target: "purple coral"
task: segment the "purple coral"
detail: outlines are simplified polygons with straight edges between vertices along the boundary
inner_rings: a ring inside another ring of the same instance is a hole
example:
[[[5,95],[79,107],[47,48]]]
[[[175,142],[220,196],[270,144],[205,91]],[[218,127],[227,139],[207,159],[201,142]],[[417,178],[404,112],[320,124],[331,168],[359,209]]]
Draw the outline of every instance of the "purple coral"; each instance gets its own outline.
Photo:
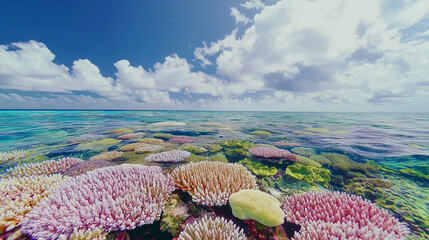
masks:
[[[266,158],[278,158],[287,159],[293,161],[296,159],[294,155],[292,155],[289,151],[282,149],[273,148],[267,147],[256,147],[249,149],[249,151],[252,155],[259,157]]]
[[[286,215],[286,220],[296,224],[301,225],[301,230],[291,238],[295,240],[314,239],[360,239],[364,240],[383,239],[404,239],[408,236],[409,232],[408,228],[402,223],[392,216],[386,211],[379,208],[376,205],[357,196],[344,193],[321,191],[314,191],[301,194],[296,194],[292,196],[286,197],[282,203],[282,207]]]
[[[191,153],[187,151],[181,150],[170,150],[172,151],[167,151],[150,155],[145,158],[146,161],[153,162],[180,162],[187,158],[191,156]]]
[[[173,179],[162,174],[161,168],[129,164],[117,166],[101,168],[76,177],[59,187],[56,192],[45,198],[44,201],[27,214],[22,224],[22,231],[36,239],[56,239],[60,237],[67,238],[76,230],[93,230],[100,228],[108,232],[118,230],[129,230],[142,225],[152,223],[159,218],[169,195],[175,188]]]

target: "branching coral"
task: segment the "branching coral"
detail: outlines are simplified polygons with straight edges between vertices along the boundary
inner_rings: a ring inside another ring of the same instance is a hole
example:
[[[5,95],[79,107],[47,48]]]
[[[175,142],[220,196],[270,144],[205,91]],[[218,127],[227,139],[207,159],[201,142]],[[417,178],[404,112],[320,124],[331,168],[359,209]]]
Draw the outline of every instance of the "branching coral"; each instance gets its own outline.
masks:
[[[178,188],[190,193],[193,201],[199,204],[210,206],[220,206],[226,204],[230,195],[243,189],[253,189],[257,187],[255,177],[243,166],[239,164],[235,164],[219,162],[204,161],[204,162],[191,163],[178,167],[173,171],[172,176]]]
[[[4,152],[0,152],[0,165],[8,164],[8,165],[16,163],[18,161],[25,156],[29,154],[29,152],[28,151],[20,150],[13,150],[15,151]]]
[[[31,163],[19,166],[6,170],[5,177],[20,177],[29,176],[44,175],[48,175],[63,171],[64,171],[74,165],[83,161],[84,160],[76,158],[70,157],[63,158],[56,160],[50,160],[38,163]]]
[[[74,230],[79,231],[93,231],[99,228],[108,232],[118,230],[128,230],[146,224],[150,224],[159,218],[168,196],[174,189],[174,181],[168,176],[163,175],[160,167],[147,167],[139,165],[121,165],[119,166],[107,167],[99,169],[77,176],[59,187],[55,193],[50,195],[30,212],[25,217],[22,223],[22,231],[37,239],[55,239],[62,235],[67,236],[72,235]]]
[[[207,239],[217,239],[222,240],[226,239],[243,240],[247,239],[243,232],[243,230],[237,227],[232,221],[228,221],[222,217],[208,217],[206,214],[202,219],[186,225],[184,230],[181,233],[178,238],[178,240],[184,240]]]
[[[150,144],[139,142],[135,143],[133,143],[122,146],[120,148],[121,151],[133,151],[139,148],[145,147],[149,145]]]
[[[308,192],[287,197],[282,203],[282,207],[286,215],[286,220],[295,224],[301,225],[301,230],[294,235],[293,239],[299,240],[310,239],[361,239],[365,240],[382,239],[404,239],[408,236],[409,232],[408,228],[402,223],[392,216],[386,211],[379,208],[373,203],[364,200],[360,197],[344,193],[334,192],[316,191],[318,192]]]
[[[159,153],[153,154],[152,154],[146,157],[145,160],[151,162],[179,162],[183,161],[187,158],[191,156],[191,153],[187,151],[179,150],[173,150],[169,151]]]
[[[249,151],[253,156],[264,158],[267,159],[273,159],[271,158],[278,159],[285,159],[293,161],[295,160],[295,156],[293,155],[288,151],[283,149],[279,149],[268,147],[256,147],[249,149]]]
[[[137,132],[139,133],[131,133],[122,135],[117,137],[118,139],[125,140],[132,139],[144,136],[146,134],[142,132]]]
[[[80,230],[74,229],[73,233],[70,236],[66,235],[60,235],[58,238],[58,240],[105,240],[107,236],[107,234],[103,229],[99,228],[95,228],[94,230]]]
[[[108,151],[110,152],[105,152],[92,157],[88,160],[114,160],[120,158],[122,156],[123,152],[117,151]]]
[[[26,214],[38,203],[45,197],[54,192],[57,187],[69,179],[68,177],[62,177],[61,175],[55,174],[56,175],[44,176],[33,176],[14,178],[4,179],[0,181],[0,232],[9,231],[20,224],[25,214]]]
[[[149,144],[156,145],[163,144],[164,142],[164,140],[155,138],[142,138],[144,139],[140,139],[139,142]]]
[[[149,145],[139,148],[136,149],[135,152],[140,153],[147,153],[159,151],[165,149],[165,147],[161,145]]]
[[[69,176],[74,176],[79,175],[98,168],[110,166],[115,165],[113,162],[104,160],[87,160],[72,166],[63,172],[64,175]]]

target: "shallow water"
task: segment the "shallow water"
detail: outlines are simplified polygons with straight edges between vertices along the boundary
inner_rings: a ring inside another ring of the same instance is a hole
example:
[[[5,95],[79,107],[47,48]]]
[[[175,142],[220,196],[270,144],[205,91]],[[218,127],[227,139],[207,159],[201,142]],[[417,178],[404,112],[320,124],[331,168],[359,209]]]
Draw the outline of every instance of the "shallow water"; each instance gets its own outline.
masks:
[[[0,111],[0,153],[15,150],[29,150],[32,157],[23,159],[19,164],[71,156],[87,159],[102,152],[114,150],[133,140],[124,140],[118,143],[107,145],[86,147],[81,143],[71,143],[70,139],[87,135],[96,135],[98,139],[107,138],[115,139],[119,135],[129,132],[144,132],[148,138],[154,133],[168,133],[176,135],[197,137],[197,144],[212,144],[234,139],[247,140],[256,143],[268,144],[292,151],[293,146],[274,144],[281,141],[313,149],[318,154],[324,152],[345,154],[352,160],[359,163],[373,161],[384,167],[391,169],[390,172],[378,172],[370,176],[381,178],[394,183],[391,188],[383,190],[383,196],[372,200],[382,207],[388,208],[395,216],[408,223],[416,239],[428,237],[429,206],[428,202],[429,130],[429,114],[425,113],[406,114],[392,113],[375,114],[371,113],[296,113],[274,112],[160,111]],[[346,180],[353,181],[353,177],[331,169],[333,175],[344,175],[344,185],[330,182],[329,190],[345,190]],[[166,127],[154,127],[149,124],[164,121],[174,121],[185,122],[186,126]],[[382,199],[390,197],[394,202],[394,206],[384,204]],[[255,135],[254,131],[266,131],[270,135]],[[400,172],[401,169],[413,169],[413,174]],[[413,201],[404,197],[404,191],[413,196]],[[7,168],[0,165],[0,172]],[[358,190],[349,192],[357,195]],[[134,155],[130,162],[136,161]]]

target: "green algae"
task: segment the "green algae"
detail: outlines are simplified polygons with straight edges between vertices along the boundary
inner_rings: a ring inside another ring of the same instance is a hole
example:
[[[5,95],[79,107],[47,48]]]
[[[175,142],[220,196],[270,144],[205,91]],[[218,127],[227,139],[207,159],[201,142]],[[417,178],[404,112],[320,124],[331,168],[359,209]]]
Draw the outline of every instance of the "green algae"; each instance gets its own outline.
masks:
[[[322,165],[315,161],[309,158],[303,156],[295,155],[296,159],[295,162],[305,165],[316,167],[319,167],[319,169]]]
[[[217,154],[213,156],[207,158],[209,159],[207,160],[212,161],[223,162],[227,163],[228,161],[226,157],[224,157],[226,156],[220,153]]]
[[[267,136],[271,135],[271,133],[266,131],[262,131],[258,130],[260,131],[255,131],[251,132],[252,135],[261,136]]]
[[[319,163],[319,164],[328,166],[332,164],[332,162],[327,158],[321,155],[311,155],[313,156],[308,157],[312,160]]]
[[[255,146],[254,143],[247,141],[243,140],[239,140],[233,139],[235,140],[226,141],[221,143],[221,147],[222,146],[226,148],[228,148],[239,149],[248,150],[253,147]]]
[[[242,159],[248,157],[252,156],[251,155],[250,153],[245,151],[246,150],[240,149],[229,149],[225,151],[225,155],[230,158],[233,159]]]
[[[179,147],[180,150],[184,150],[192,153],[193,154],[199,154],[207,152],[208,150],[201,146],[190,144],[185,144]]]
[[[320,168],[311,166],[305,166],[301,164],[293,164],[295,165],[290,165],[287,167],[285,172],[292,177],[299,180],[303,180],[307,182],[308,183],[322,183],[324,187],[328,187],[328,183],[330,179],[331,172],[327,169]]]
[[[366,172],[368,168],[365,164],[359,163],[356,162],[352,160],[347,156],[343,154],[333,153],[322,153],[321,155],[329,159],[332,163],[332,167],[339,170],[346,171],[354,170],[357,171]]]
[[[308,128],[304,128],[304,130],[312,132],[323,133],[327,133],[331,131],[328,129],[322,128],[318,128],[306,127]]]
[[[155,133],[152,135],[154,138],[167,139],[172,138],[174,135],[166,133]]]
[[[253,174],[263,177],[272,176],[276,174],[278,170],[274,167],[269,167],[259,162],[251,161],[249,159],[245,159],[238,162],[242,164],[248,168]]]
[[[214,153],[221,151],[224,148],[220,145],[216,144],[212,144],[205,147],[207,148],[209,152]]]

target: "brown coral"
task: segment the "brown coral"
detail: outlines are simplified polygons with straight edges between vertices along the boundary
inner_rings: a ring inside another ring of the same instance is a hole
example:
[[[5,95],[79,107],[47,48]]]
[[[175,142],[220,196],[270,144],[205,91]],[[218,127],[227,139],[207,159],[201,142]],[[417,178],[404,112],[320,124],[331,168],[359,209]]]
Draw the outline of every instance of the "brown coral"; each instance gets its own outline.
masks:
[[[108,151],[110,152],[105,152],[92,157],[88,160],[114,160],[120,158],[122,156],[123,152],[115,151]]]
[[[244,166],[237,164],[219,162],[203,161],[205,162],[192,163],[180,166],[173,171],[172,176],[175,181],[178,188],[190,193],[194,202],[204,205],[211,206],[215,205],[220,206],[226,204],[230,195],[243,189],[252,189],[256,188],[256,179]]]

